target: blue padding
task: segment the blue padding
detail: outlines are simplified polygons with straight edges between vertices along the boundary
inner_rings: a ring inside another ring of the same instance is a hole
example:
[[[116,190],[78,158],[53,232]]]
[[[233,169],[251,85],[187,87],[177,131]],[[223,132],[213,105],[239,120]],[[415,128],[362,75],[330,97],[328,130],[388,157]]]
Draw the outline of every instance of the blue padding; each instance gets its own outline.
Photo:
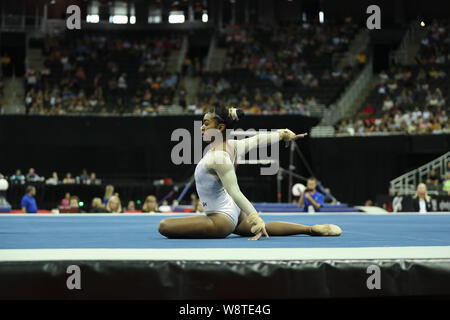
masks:
[[[242,237],[232,234],[225,239],[168,239],[158,233],[158,224],[166,216],[162,214],[155,216],[144,215],[130,216],[61,216],[18,216],[12,214],[6,217],[0,217],[0,249],[66,248],[193,248],[319,248],[415,246],[450,246],[450,215],[403,214],[391,215],[370,215],[366,214],[350,215],[294,215],[284,216],[263,215],[265,223],[272,221],[282,221],[307,225],[330,223],[339,225],[344,232],[340,237],[311,237],[304,235],[297,235],[281,237],[273,236],[268,239],[263,238],[258,241],[248,241],[248,237]]]
[[[7,213],[11,212],[11,206],[0,205],[0,213]]]
[[[192,205],[179,205],[174,207],[171,209],[175,212],[186,212],[183,210],[187,209],[191,209],[193,208]]]

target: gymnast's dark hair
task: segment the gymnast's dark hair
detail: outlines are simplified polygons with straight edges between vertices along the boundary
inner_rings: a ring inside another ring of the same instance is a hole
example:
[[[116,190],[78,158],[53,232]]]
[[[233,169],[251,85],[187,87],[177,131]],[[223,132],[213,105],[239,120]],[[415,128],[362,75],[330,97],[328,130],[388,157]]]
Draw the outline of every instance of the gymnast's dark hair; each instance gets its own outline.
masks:
[[[227,107],[219,104],[220,103],[214,103],[213,107],[207,112],[213,114],[213,119],[215,119],[218,123],[222,123],[226,125],[227,128],[231,129],[235,129],[235,125],[236,126],[238,121],[244,117],[244,112],[241,110],[236,108],[236,114],[234,115],[230,114],[230,111],[231,107]]]

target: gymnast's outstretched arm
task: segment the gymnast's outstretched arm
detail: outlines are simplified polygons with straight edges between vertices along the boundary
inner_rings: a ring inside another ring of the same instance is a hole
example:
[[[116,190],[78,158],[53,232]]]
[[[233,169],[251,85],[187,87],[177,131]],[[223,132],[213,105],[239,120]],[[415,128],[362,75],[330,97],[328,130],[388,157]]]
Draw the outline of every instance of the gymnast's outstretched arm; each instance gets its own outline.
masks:
[[[281,140],[288,141],[306,136],[308,134],[306,133],[296,135],[295,133],[288,129],[279,129],[275,131],[264,133],[259,133],[249,138],[242,139],[238,140],[230,140],[226,141],[236,150],[238,156],[242,156],[258,146],[261,145],[267,146],[278,142]]]

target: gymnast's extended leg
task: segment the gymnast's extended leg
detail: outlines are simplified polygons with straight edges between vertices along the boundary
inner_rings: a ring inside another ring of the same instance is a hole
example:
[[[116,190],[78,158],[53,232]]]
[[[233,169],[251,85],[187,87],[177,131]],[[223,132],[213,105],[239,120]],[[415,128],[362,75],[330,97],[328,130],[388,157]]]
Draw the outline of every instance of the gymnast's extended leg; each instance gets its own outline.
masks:
[[[265,224],[266,230],[269,236],[286,236],[293,235],[304,234],[312,236],[335,236],[340,235],[342,231],[337,226],[325,224],[326,225],[316,225],[310,226],[278,221],[273,221]],[[254,234],[250,231],[251,225],[247,221],[247,214],[241,211],[240,214],[238,224],[236,228],[233,233],[243,236],[251,236]]]

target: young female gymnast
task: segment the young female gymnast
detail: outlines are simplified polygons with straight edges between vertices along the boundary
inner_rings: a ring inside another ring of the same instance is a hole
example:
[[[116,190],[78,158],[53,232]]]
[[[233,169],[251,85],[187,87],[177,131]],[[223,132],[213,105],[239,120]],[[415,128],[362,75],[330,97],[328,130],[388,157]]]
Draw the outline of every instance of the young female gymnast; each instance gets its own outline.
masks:
[[[197,191],[206,215],[177,218],[166,218],[161,221],[158,228],[160,233],[169,238],[224,238],[232,233],[242,236],[252,237],[250,240],[258,240],[262,235],[269,236],[283,236],[301,234],[305,234],[313,236],[338,236],[343,232],[338,226],[329,224],[309,226],[291,223],[274,221],[265,224],[251,203],[242,193],[239,188],[235,171],[234,163],[238,156],[242,155],[261,144],[272,144],[281,140],[288,141],[306,136],[306,133],[297,135],[287,128],[268,133],[260,133],[247,139],[235,140],[226,140],[225,130],[233,128],[235,123],[243,116],[243,112],[239,109],[216,106],[204,115],[201,129],[204,140],[210,139],[213,132],[220,133],[221,137],[218,142],[211,138],[211,147],[197,165],[195,172],[195,179]]]

